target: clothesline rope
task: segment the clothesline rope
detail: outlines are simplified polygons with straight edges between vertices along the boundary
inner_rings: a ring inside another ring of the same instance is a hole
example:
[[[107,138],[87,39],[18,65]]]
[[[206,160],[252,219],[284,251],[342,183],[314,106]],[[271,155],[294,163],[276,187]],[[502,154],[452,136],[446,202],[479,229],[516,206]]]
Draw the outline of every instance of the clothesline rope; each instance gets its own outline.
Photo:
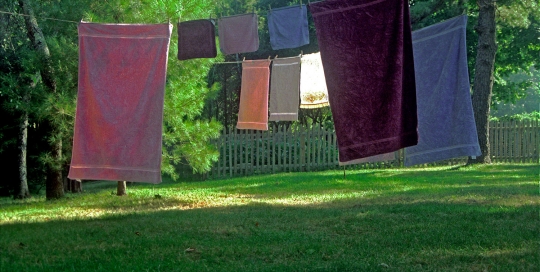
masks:
[[[33,17],[45,20],[51,20],[65,22],[73,23],[77,23],[78,24],[80,22],[75,21],[59,19],[47,17],[41,17],[33,16]],[[0,11],[0,13],[7,14],[22,16],[31,17],[31,15],[17,13],[2,11]]]
[[[75,23],[77,24],[81,22],[79,21],[75,21],[69,20],[59,19],[48,17],[43,17],[33,16],[37,19],[48,20],[60,21],[63,22]],[[30,15],[18,13],[3,11],[0,10],[0,13],[13,15],[30,17]],[[256,14],[256,12],[250,12],[243,14],[239,14],[228,16],[220,16],[223,17],[230,17],[243,15],[248,14]],[[282,8],[290,7],[293,7],[294,5],[292,6],[287,6]],[[181,16],[177,19],[180,21]],[[300,1],[300,5],[302,5],[302,1]],[[213,20],[212,16],[211,18],[210,16],[210,20]],[[170,24],[170,17],[168,20]]]

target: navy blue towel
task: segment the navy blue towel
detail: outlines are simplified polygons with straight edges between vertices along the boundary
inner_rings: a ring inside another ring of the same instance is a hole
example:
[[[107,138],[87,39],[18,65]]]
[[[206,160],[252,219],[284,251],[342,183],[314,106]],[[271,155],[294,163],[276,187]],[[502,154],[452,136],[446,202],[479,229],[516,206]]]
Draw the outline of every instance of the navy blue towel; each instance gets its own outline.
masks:
[[[296,5],[287,7],[268,10],[268,25],[271,45],[273,50],[299,47],[304,45],[309,44],[309,35],[307,13],[307,9],[305,5]]]
[[[466,34],[467,16],[463,15],[413,32],[413,44],[417,93],[419,144],[405,149],[405,165],[408,166],[464,156],[477,156],[481,155],[472,107],[467,61]]]

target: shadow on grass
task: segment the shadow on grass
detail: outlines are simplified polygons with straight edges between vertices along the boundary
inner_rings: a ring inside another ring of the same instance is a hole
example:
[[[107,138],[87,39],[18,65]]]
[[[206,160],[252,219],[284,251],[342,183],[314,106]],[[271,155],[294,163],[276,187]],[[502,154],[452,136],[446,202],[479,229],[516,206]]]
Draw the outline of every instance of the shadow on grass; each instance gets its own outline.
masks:
[[[62,215],[46,217],[35,223],[5,223],[0,225],[0,270],[4,271],[100,271],[385,271],[389,269],[399,271],[451,270],[466,271],[536,271],[540,265],[538,250],[538,234],[540,230],[537,165],[500,165],[440,169],[436,171],[428,169],[369,170],[351,171],[344,180],[341,171],[315,173],[281,174],[198,183],[175,183],[168,181],[158,185],[137,184],[128,188],[129,196],[120,198],[110,194],[108,186],[115,189],[116,183],[95,184],[85,187],[99,194],[91,199],[88,193],[55,202],[46,202],[48,212],[67,212],[56,208],[61,204],[81,213],[80,217],[61,219]],[[2,206],[26,208],[23,203]],[[94,217],[88,214],[99,210]]]
[[[157,271],[335,271],[384,270],[390,268],[400,271],[449,270],[483,271],[490,268],[499,270],[528,271],[538,267],[538,205],[527,205],[511,208],[465,203],[416,202],[412,201],[389,204],[390,200],[377,202],[361,199],[348,199],[320,205],[293,206],[252,203],[244,205],[199,209],[144,212],[91,219],[2,225],[0,243],[2,271],[41,270],[69,270],[73,267],[78,271],[112,270]]]

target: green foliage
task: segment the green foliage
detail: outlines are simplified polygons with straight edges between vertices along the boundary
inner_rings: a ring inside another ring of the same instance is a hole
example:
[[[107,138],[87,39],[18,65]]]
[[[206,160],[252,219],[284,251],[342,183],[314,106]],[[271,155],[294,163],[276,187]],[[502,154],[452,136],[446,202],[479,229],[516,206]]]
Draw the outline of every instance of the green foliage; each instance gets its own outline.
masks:
[[[207,75],[210,68],[215,59],[201,59],[189,60],[180,62],[177,58],[177,32],[173,31],[171,39],[167,75],[167,82],[165,94],[163,143],[162,172],[169,174],[174,179],[179,178],[176,170],[177,164],[188,163],[195,173],[203,173],[209,171],[213,162],[217,161],[218,153],[209,141],[220,136],[221,125],[215,121],[202,121],[199,117],[203,110],[205,98],[211,90],[207,85]],[[92,10],[86,14],[86,18],[98,22],[147,23],[165,23],[171,18],[173,22],[179,18],[185,20],[208,18],[212,14],[216,1],[174,1],[170,0],[152,1],[123,0],[121,1],[113,1]]]
[[[539,66],[538,57],[540,53],[540,7],[537,0],[503,0],[497,2],[497,40],[498,48],[495,65],[492,105],[499,103],[514,103],[526,95],[526,90],[533,85],[530,81],[509,81],[508,77],[513,74],[520,73],[530,74],[531,66]],[[430,0],[413,0],[411,4],[411,17],[419,19],[412,25],[415,30],[464,13],[468,15],[467,38],[469,69],[471,83],[474,84],[474,65],[476,61],[477,39],[477,33],[473,30],[477,23],[478,9],[476,0],[454,0],[450,1]],[[422,17],[426,13],[432,11],[428,16]]]
[[[347,171],[346,180],[342,171],[278,174],[203,182],[173,182],[166,179],[158,186],[147,184],[133,184],[125,197],[114,196],[116,182],[84,182],[84,194],[68,194],[66,198],[51,202],[39,197],[21,201],[0,197],[0,265],[3,271],[327,271],[483,271],[493,269],[499,271],[536,271],[539,262],[538,249],[539,218],[538,181],[538,164],[496,164],[477,166]]]
[[[490,120],[493,121],[540,121],[540,111],[532,111],[534,112],[511,115],[507,115],[499,117],[491,117]]]

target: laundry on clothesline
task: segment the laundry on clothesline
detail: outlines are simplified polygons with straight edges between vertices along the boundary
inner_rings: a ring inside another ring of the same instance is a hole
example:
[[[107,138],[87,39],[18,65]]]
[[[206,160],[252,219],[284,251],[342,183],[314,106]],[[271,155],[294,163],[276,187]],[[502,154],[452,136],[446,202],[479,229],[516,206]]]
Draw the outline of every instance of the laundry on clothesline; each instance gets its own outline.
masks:
[[[345,162],[395,151],[405,147],[416,145],[418,140],[416,98],[413,56],[408,1],[402,0],[384,0],[369,2],[362,0],[345,0],[341,1],[326,1],[311,3],[309,7],[314,19],[334,123],[339,151],[339,162]]]
[[[462,15],[434,25],[429,26],[413,32],[413,41],[417,91],[419,144],[405,149],[405,165],[408,166],[464,156],[477,156],[481,155],[472,106],[467,60],[466,35],[467,15]]]
[[[72,179],[126,181],[157,183],[161,182],[162,131],[164,94],[168,52],[172,25],[168,24],[144,25],[82,23],[78,25],[79,37],[79,63],[78,92],[71,165],[68,177]]]
[[[221,53],[228,54],[245,53],[257,51],[259,47],[258,24],[258,16],[255,13],[247,14],[218,18],[218,31]]]
[[[268,98],[269,88],[270,70],[269,66],[272,60],[267,59],[263,60],[247,60],[242,63],[242,75],[240,101],[238,117],[237,129],[268,130]]]
[[[268,10],[268,26],[271,46],[273,50],[299,47],[304,45],[309,44],[309,31],[308,24],[307,9],[305,5],[295,5],[286,7]]]
[[[326,81],[322,63],[320,53],[302,55],[301,60],[300,92],[301,103],[300,104],[300,108],[309,109],[320,108],[329,106],[328,97],[328,93]]]
[[[270,112],[269,121],[298,121],[299,96],[300,76],[300,57],[291,57],[289,58],[277,58],[273,60],[272,67],[270,90]]]
[[[217,54],[214,23],[210,20],[203,19],[201,20],[196,20],[177,23],[178,41],[178,60],[184,60],[196,58],[215,58]]]

